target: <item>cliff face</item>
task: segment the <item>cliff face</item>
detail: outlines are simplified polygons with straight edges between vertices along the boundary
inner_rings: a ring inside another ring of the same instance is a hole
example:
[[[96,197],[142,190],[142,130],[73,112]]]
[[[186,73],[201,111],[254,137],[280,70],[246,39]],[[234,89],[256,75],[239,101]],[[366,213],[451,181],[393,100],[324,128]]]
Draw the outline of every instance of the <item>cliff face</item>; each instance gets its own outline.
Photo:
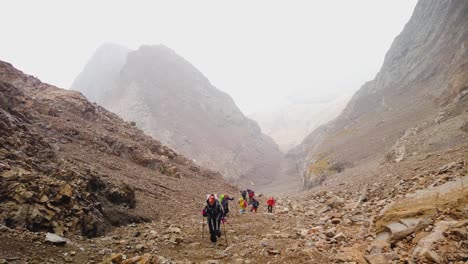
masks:
[[[50,231],[61,235],[76,233],[92,237],[108,231],[110,227],[135,222],[150,221],[162,216],[175,217],[172,209],[175,205],[185,211],[199,205],[194,201],[207,191],[236,191],[225,183],[220,174],[199,167],[191,161],[146,135],[140,130],[103,108],[86,100],[80,93],[61,89],[44,83],[17,70],[10,64],[0,61],[0,222],[11,227],[20,226],[32,231]],[[183,193],[185,198],[183,202],[178,199]]]
[[[466,143],[466,138],[467,106],[468,54],[467,50],[468,30],[468,2],[459,0],[443,1],[419,1],[411,18],[400,35],[394,41],[385,58],[382,68],[373,80],[363,85],[353,97],[344,110],[336,119],[314,131],[296,148],[288,154],[290,160],[299,160],[302,173],[305,177],[305,185],[314,185],[328,175],[339,172],[344,169],[366,165],[375,166],[380,162],[398,162],[408,157],[451,148],[456,145]]]
[[[128,121],[133,121],[146,132],[162,141],[188,157],[194,159],[198,164],[219,171],[227,178],[233,181],[247,183],[259,183],[271,181],[278,173],[282,155],[273,140],[261,133],[260,129],[255,122],[245,117],[237,107],[230,96],[218,90],[195,68],[187,61],[165,46],[144,46],[128,54],[126,61],[115,80],[115,87],[99,102]],[[89,87],[76,81],[74,88],[80,91],[86,91]]]

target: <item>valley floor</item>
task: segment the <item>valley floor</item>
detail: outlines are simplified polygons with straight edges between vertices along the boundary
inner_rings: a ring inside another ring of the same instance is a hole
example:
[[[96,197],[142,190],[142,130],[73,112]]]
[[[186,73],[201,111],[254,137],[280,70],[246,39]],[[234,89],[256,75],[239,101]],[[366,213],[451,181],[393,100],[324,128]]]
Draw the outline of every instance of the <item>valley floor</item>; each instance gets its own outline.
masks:
[[[399,164],[383,164],[375,174],[370,172],[350,182],[346,177],[332,178],[323,185],[312,190],[279,199],[273,214],[266,214],[265,194],[259,198],[261,205],[258,213],[237,214],[236,203],[230,202],[231,212],[221,238],[215,247],[210,244],[206,225],[202,236],[202,219],[200,212],[203,207],[202,200],[196,208],[173,207],[172,217],[147,223],[133,224],[116,228],[104,236],[90,239],[72,235],[64,246],[57,246],[44,242],[45,234],[0,226],[0,263],[180,263],[466,263],[468,259],[468,187],[468,159],[468,148],[461,146],[447,152],[409,158]],[[223,233],[227,232],[227,244]]]

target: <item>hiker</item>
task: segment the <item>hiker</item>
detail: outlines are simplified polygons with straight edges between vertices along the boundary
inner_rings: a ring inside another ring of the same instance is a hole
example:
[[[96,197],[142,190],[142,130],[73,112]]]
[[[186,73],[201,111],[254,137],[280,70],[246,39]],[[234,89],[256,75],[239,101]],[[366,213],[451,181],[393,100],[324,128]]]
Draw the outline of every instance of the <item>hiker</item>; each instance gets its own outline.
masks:
[[[252,198],[253,199],[255,194],[253,193],[255,192],[249,189],[247,189],[247,190],[249,197],[249,204],[253,203],[252,202]]]
[[[247,191],[243,190],[239,192],[242,194],[241,195],[244,200],[247,200]]]
[[[224,195],[221,195],[219,200],[223,208],[224,214],[225,217],[229,212],[229,202],[230,200],[234,200],[234,198],[232,198],[227,195],[223,194]]]
[[[270,197],[267,201],[268,209],[268,213],[272,213],[273,209],[273,206],[274,208],[276,202],[273,197]]]
[[[251,208],[251,212],[253,212],[257,213],[257,211],[259,204],[258,200],[257,200],[254,198],[252,198],[251,203],[252,207]]]
[[[207,219],[208,225],[210,233],[210,239],[213,244],[217,243],[217,238],[221,237],[221,234],[220,225],[224,215],[223,210],[218,200],[216,200],[214,195],[212,193],[208,198],[206,202],[207,202],[207,204],[202,212],[203,216],[208,218]]]
[[[239,205],[241,209],[240,209],[239,213],[241,214],[245,213],[245,210],[247,206],[246,200],[245,202],[244,198],[239,198]]]

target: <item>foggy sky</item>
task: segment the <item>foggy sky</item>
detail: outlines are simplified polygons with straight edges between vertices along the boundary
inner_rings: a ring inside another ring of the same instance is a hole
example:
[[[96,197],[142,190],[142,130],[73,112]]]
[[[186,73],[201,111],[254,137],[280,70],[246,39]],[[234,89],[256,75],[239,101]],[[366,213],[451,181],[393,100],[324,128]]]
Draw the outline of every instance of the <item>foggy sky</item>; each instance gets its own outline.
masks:
[[[417,0],[303,1],[119,1],[15,1],[1,1],[0,25],[1,29],[0,60],[11,62],[14,66],[47,82],[67,89],[98,46],[105,42],[117,43],[135,49],[144,44],[164,44],[173,49],[201,70],[216,87],[230,94],[244,113],[249,114],[270,109],[289,100],[304,102],[322,99],[341,91],[357,90],[364,82],[372,79],[379,69],[394,37],[399,34],[412,13]]]

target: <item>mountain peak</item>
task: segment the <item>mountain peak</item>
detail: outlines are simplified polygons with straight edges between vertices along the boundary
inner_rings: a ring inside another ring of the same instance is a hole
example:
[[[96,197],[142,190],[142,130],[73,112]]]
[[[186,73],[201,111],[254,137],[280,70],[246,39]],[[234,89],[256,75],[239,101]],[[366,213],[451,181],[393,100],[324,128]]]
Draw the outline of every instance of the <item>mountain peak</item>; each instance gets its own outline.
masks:
[[[245,117],[229,95],[215,88],[204,75],[189,62],[165,45],[142,45],[137,50],[128,52],[124,63],[112,64],[112,74],[97,74],[87,71],[103,72],[99,69],[85,68],[83,75],[90,76],[88,80],[83,80],[74,87],[80,91],[89,91],[90,84],[101,83],[108,84],[109,89],[96,87],[98,102],[129,121],[136,121],[137,125],[146,132],[206,167],[222,172],[225,177],[236,182],[249,183],[269,182],[279,175],[282,155],[274,141],[262,133],[257,123]],[[103,61],[100,65],[106,67],[114,61]]]

